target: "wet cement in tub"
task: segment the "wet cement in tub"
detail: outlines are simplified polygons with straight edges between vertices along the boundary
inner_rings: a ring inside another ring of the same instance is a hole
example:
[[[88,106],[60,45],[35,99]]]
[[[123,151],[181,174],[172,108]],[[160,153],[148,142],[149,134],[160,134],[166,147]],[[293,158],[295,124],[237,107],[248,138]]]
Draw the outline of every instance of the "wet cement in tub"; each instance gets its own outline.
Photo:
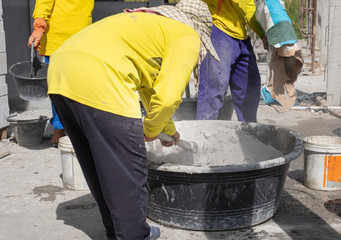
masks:
[[[159,140],[146,144],[148,159],[154,163],[159,164],[168,164],[192,166],[224,166],[231,165],[252,164],[271,159],[282,157],[283,153],[269,145],[264,144],[254,136],[247,132],[242,131],[239,129],[229,128],[222,124],[217,124],[217,122],[205,121],[180,121],[176,123],[177,130],[180,134],[182,139],[187,141],[194,142],[198,145],[198,150],[194,152],[182,148],[178,146],[164,147],[161,145]]]

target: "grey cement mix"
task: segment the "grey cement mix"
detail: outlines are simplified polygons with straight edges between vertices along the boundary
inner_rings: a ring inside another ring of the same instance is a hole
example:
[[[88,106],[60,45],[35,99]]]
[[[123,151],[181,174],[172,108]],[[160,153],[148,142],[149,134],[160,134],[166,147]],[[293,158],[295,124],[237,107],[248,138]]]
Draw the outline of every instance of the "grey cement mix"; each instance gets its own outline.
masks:
[[[181,139],[191,143],[196,146],[196,151],[193,149],[184,149],[178,146],[164,147],[160,144],[160,141],[154,141],[146,144],[148,159],[156,163],[169,163],[177,165],[196,166],[220,166],[246,164],[252,164],[271,159],[282,157],[283,153],[271,146],[263,143],[254,136],[247,132],[235,129],[237,125],[227,126],[219,122],[212,122],[189,120],[191,121],[183,121],[175,122],[178,132],[181,133]]]

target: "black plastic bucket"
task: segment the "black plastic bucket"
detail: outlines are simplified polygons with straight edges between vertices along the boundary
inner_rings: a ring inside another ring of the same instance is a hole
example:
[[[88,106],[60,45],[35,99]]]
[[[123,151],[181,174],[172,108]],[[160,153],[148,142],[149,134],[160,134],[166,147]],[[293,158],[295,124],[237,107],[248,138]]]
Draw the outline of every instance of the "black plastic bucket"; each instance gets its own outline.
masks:
[[[17,142],[20,146],[27,147],[38,145],[41,143],[45,128],[48,120],[48,116],[41,116],[43,115],[38,116],[19,114],[8,116],[7,119],[13,129],[14,134]]]
[[[210,166],[193,164],[191,160],[187,161],[182,160],[181,164],[167,161],[167,157],[159,155],[163,160],[159,162],[149,153],[149,172],[148,183],[150,191],[150,196],[147,208],[147,214],[149,218],[164,225],[183,229],[209,231],[230,230],[248,227],[259,224],[271,218],[276,212],[280,203],[280,199],[291,161],[297,159],[302,153],[303,149],[302,144],[303,142],[299,135],[292,131],[274,126],[268,125],[227,121],[181,121],[175,123],[184,140],[188,137],[180,130],[179,125],[194,132],[195,128],[210,131],[214,125],[219,125],[220,129],[226,128],[236,131],[246,132],[256,138],[265,145],[269,145],[282,153],[280,157],[265,160],[250,164],[230,165]],[[149,151],[161,149],[157,146]]]
[[[25,100],[30,101],[38,101],[43,99],[47,97],[47,74],[48,64],[44,63],[41,63],[41,68],[36,71],[34,77],[31,77],[32,66],[30,61],[26,61],[24,62],[20,62],[13,65],[9,68],[9,72],[12,76],[18,91],[19,97]]]

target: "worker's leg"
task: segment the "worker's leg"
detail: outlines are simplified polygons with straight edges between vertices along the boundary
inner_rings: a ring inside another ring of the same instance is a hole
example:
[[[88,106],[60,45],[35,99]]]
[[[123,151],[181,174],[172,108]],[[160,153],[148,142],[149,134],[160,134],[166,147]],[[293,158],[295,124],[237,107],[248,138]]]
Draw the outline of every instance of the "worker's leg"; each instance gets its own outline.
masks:
[[[52,114],[52,118],[50,120],[51,125],[52,125],[54,130],[53,135],[51,139],[51,142],[54,147],[57,147],[59,140],[61,137],[65,136],[65,131],[61,122],[58,116],[54,107],[53,103],[51,103]]]
[[[102,204],[109,209],[115,228],[116,237],[123,240],[138,239],[149,239],[150,229],[146,221],[146,207],[148,199],[148,193],[146,185],[148,170],[142,123],[141,119],[128,118],[91,108],[80,104],[71,100],[67,99],[67,104],[72,110],[81,126],[90,146],[93,158],[93,163],[96,170],[97,182],[93,176],[88,176],[90,183],[94,178],[96,186],[99,182],[100,187],[100,191],[91,189],[96,199],[96,195],[103,196],[106,201],[97,203]],[[84,147],[76,143],[75,150],[78,155],[82,158],[82,152]],[[72,129],[68,128],[67,123],[64,123],[64,116],[60,115],[62,120],[72,142]],[[87,163],[80,163],[83,169],[83,166],[87,169]],[[87,171],[93,171],[89,169],[83,174],[87,177]]]
[[[225,96],[228,88],[230,76],[231,68],[238,57],[240,52],[238,40],[232,38],[225,33],[213,25],[211,39],[215,49],[219,49],[218,53],[220,61],[215,60],[208,52],[200,67],[200,81],[199,86],[196,119],[199,120],[216,120],[223,105]]]
[[[260,97],[260,87],[261,81],[255,55],[249,37],[248,39],[239,41],[240,43],[241,54],[236,63],[233,70],[231,71],[230,88],[234,106],[235,111],[239,121],[253,122],[257,122],[257,111],[259,103]]]
[[[78,121],[74,115],[72,111],[66,103],[63,97],[59,95],[50,95],[52,101],[60,115],[65,127],[66,131],[70,132],[69,136],[72,143],[73,147],[76,152],[78,160],[80,164],[86,180],[91,192],[97,203],[99,207],[101,214],[103,223],[106,229],[108,239],[112,240],[116,240],[115,233],[115,229],[111,218],[111,214],[109,210],[103,195],[98,178],[96,168],[89,143],[80,126]]]
[[[50,120],[50,123],[53,127],[54,130],[53,135],[51,139],[51,142],[55,148],[56,147],[58,146],[59,139],[64,136],[65,136],[65,132],[62,124],[57,114],[52,102],[51,101],[52,117]],[[44,59],[45,63],[49,64],[49,56],[44,56]]]

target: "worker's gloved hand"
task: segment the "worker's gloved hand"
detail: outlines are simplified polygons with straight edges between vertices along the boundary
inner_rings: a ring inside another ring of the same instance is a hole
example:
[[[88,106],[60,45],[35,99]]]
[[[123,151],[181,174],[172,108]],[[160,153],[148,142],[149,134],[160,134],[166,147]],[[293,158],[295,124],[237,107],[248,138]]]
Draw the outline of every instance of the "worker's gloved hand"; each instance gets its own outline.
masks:
[[[46,27],[46,21],[42,18],[37,18],[34,20],[33,27],[33,31],[28,41],[28,46],[31,48],[33,41],[35,44],[34,43],[34,48],[37,52],[38,51],[41,49],[40,42],[44,34]]]

